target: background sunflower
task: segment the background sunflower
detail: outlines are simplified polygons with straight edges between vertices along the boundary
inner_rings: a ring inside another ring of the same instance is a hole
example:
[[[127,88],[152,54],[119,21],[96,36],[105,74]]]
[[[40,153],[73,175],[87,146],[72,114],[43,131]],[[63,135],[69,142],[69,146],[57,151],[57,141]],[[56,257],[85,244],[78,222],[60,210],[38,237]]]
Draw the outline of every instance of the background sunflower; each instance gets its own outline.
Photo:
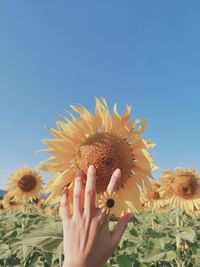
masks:
[[[8,193],[5,194],[3,200],[4,205],[7,210],[10,210],[15,211],[19,210],[20,206],[20,204],[14,199],[14,195],[8,192]]]
[[[171,206],[175,208],[179,208],[186,211],[189,214],[197,212],[200,208],[200,175],[197,174],[197,170],[190,168],[184,169],[178,168],[177,167],[175,171],[169,170],[164,172],[161,176],[161,187],[159,191],[160,193],[168,198],[167,201]]]
[[[8,192],[13,195],[15,200],[24,202],[35,199],[38,195],[42,188],[42,180],[38,172],[28,167],[21,167],[14,173],[10,176],[8,186]]]
[[[151,179],[150,181],[151,185],[148,188],[144,185],[141,191],[141,195],[140,196],[141,202],[144,207],[150,208],[155,210],[158,211],[166,206],[166,201],[164,197],[163,198],[159,192],[160,186],[161,186],[159,182]]]

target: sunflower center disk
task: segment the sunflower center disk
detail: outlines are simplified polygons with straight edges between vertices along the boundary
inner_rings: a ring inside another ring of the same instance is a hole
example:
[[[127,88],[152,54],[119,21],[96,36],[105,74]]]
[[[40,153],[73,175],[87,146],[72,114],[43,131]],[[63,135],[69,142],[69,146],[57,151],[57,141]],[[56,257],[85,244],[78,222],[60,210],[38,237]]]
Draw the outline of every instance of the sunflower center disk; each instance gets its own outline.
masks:
[[[92,165],[96,168],[97,180],[97,192],[103,192],[107,189],[112,173],[118,168],[120,168],[122,173],[121,186],[131,173],[133,166],[134,157],[131,150],[130,146],[125,140],[118,136],[109,133],[103,132],[101,133],[97,133],[87,138],[82,144],[79,149],[76,159],[75,158],[76,165],[86,176],[87,170],[90,165]]]
[[[188,199],[195,195],[195,194],[197,190],[198,184],[196,180],[196,179],[190,177],[184,176],[186,177],[182,176],[180,177],[176,177],[173,184],[172,183],[172,188],[175,193],[179,196],[183,198]]]
[[[112,199],[108,199],[106,203],[106,206],[109,208],[113,208],[115,203],[116,202]]]
[[[20,189],[24,192],[29,192],[33,190],[36,186],[36,181],[35,177],[34,177],[30,175],[28,175],[21,177],[22,178],[18,181],[18,185]]]
[[[160,195],[159,192],[152,192],[149,194],[151,199],[155,200],[159,200],[160,199]]]

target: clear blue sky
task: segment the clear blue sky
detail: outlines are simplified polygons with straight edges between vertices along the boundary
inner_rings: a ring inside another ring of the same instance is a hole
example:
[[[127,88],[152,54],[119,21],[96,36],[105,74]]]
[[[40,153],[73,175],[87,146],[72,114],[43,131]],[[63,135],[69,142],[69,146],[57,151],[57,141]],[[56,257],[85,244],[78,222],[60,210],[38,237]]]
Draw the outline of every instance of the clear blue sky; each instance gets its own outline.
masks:
[[[152,139],[158,146],[152,150],[155,160],[161,169],[153,174],[157,177],[164,170],[178,166],[200,168],[200,162],[200,18],[199,14],[200,6],[200,1],[162,1],[158,0],[148,1],[119,0],[83,1],[38,1],[11,1],[1,0],[0,5],[0,155],[0,188],[4,189],[6,185],[6,179],[11,173],[24,164],[33,167],[48,156],[42,153],[36,155],[35,150],[44,148],[40,140],[50,136],[44,125],[55,127],[55,118],[69,108],[70,104],[80,103],[93,110],[95,96],[105,96],[111,108],[114,102],[118,102],[121,113],[127,103],[133,106],[132,119],[140,116],[148,118],[148,125],[144,137]]]

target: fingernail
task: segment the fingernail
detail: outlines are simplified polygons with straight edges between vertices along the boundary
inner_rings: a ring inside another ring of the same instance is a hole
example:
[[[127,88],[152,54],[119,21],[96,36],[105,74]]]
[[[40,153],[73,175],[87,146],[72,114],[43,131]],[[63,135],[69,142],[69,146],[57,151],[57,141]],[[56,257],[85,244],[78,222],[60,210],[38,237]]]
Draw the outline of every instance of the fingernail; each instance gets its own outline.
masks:
[[[77,183],[81,182],[82,178],[81,176],[76,176],[75,179],[75,183]]]
[[[121,176],[121,170],[119,168],[115,170],[114,173],[115,176]]]
[[[76,178],[81,176],[82,174],[81,170],[77,170],[75,176]]]
[[[88,169],[88,172],[93,173],[91,174],[95,173],[96,170],[94,166],[92,165],[90,165]]]

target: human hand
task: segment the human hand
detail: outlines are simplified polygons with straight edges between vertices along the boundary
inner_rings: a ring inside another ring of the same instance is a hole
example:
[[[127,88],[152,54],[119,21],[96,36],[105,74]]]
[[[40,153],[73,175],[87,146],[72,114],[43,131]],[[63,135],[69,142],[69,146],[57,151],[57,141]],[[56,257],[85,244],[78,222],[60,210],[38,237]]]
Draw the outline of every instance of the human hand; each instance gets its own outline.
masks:
[[[128,221],[132,218],[132,214],[128,213],[120,218],[115,226],[111,231],[109,228],[109,216],[101,212],[101,209],[95,207],[96,187],[96,169],[91,165],[88,169],[85,193],[84,206],[83,203],[83,178],[81,173],[77,173],[75,180],[73,200],[74,206],[73,215],[69,207],[68,198],[68,189],[65,188],[61,198],[60,210],[62,215],[64,239],[64,254],[65,258],[63,267],[102,267],[113,253],[119,242],[127,225]],[[107,188],[107,192],[110,193],[114,192],[118,188],[121,175],[121,171],[117,168],[112,176],[109,184]]]

